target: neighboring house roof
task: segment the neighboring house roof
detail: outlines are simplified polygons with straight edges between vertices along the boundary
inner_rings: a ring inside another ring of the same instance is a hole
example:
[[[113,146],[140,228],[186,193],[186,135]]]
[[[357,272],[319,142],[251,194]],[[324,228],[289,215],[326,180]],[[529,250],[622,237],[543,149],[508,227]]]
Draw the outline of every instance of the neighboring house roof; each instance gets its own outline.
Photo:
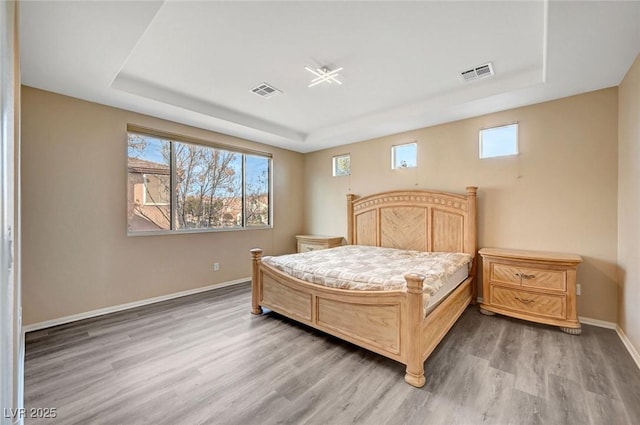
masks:
[[[170,169],[168,165],[142,159],[129,157],[128,160],[128,171],[135,173],[151,174],[168,175],[170,174]]]

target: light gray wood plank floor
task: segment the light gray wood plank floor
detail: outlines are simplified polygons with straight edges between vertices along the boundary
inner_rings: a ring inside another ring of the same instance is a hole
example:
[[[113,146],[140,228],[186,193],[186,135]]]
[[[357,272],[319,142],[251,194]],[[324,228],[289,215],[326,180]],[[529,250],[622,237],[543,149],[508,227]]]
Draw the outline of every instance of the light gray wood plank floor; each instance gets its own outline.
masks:
[[[426,387],[417,390],[403,382],[404,366],[272,313],[259,316],[250,315],[250,285],[242,284],[34,332],[26,335],[25,408],[56,408],[56,419],[27,419],[26,424],[253,424],[430,424],[540,424],[549,425],[580,424],[640,424],[640,372],[614,331],[585,325],[581,336],[566,335],[555,328],[503,317],[480,315],[477,306],[470,306],[426,363]]]

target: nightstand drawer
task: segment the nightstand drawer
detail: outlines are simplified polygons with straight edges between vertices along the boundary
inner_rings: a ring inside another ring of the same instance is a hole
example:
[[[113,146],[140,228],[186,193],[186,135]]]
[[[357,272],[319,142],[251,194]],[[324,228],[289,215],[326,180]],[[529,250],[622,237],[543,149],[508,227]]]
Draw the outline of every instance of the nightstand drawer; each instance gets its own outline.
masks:
[[[501,287],[492,285],[491,290],[491,304],[496,306],[553,318],[566,319],[566,296],[560,295],[543,294],[532,292]]]
[[[566,271],[562,270],[551,270],[539,269],[494,263],[491,270],[491,281],[525,287],[540,288],[562,291],[566,291]]]
[[[298,242],[298,252],[307,252],[316,250],[320,249],[324,249],[327,247],[320,244],[316,244],[303,242]]]

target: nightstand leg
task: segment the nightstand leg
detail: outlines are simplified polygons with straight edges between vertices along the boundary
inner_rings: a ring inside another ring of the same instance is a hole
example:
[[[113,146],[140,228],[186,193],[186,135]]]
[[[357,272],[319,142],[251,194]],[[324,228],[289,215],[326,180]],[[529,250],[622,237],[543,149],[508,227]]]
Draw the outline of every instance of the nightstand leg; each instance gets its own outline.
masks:
[[[496,314],[496,313],[485,309],[481,307],[480,306],[480,311],[483,315],[492,316]]]
[[[580,335],[582,331],[581,332],[581,327],[577,328],[560,327],[560,330],[568,334],[575,335]]]

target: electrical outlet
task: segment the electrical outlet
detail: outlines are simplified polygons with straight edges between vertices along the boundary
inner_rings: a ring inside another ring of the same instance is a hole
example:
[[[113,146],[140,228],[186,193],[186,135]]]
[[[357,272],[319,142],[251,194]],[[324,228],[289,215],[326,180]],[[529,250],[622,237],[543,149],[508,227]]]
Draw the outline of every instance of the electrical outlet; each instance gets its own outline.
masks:
[[[581,295],[581,284],[577,284],[576,293],[578,296]]]
[[[213,270],[215,271],[219,271],[220,267],[219,263],[217,262],[213,264]]]

